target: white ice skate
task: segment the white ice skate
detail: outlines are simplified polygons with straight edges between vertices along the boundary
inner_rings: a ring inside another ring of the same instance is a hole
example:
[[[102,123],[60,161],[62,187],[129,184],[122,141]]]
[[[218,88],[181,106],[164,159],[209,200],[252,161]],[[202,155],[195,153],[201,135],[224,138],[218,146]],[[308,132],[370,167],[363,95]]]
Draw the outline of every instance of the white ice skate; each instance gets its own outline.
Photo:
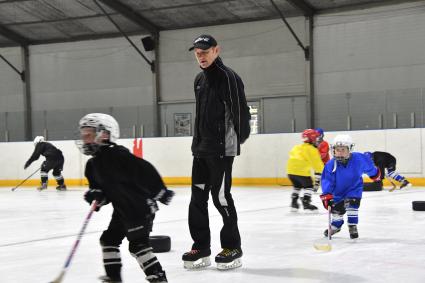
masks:
[[[199,269],[207,267],[211,265],[210,257],[204,257],[199,259],[195,261],[184,261],[184,268],[189,269]]]
[[[217,269],[221,270],[225,270],[234,269],[242,266],[242,262],[241,258],[238,258],[228,263],[217,263]]]
[[[182,259],[184,263],[184,268],[189,269],[198,269],[207,267],[211,265],[210,259],[210,255],[211,253],[210,249],[203,249],[201,250],[197,249],[193,249],[190,251],[185,253],[182,257]]]
[[[241,258],[243,254],[241,249],[239,248],[229,249],[225,248],[216,256],[215,260],[217,264],[217,269],[222,270],[227,270],[237,268],[241,266],[242,266],[242,262]]]

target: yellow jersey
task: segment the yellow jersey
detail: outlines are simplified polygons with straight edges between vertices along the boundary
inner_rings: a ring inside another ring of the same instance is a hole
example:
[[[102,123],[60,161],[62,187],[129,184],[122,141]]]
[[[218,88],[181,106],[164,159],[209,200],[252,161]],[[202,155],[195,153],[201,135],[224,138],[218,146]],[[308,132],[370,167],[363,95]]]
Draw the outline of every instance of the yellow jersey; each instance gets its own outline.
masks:
[[[311,169],[313,169],[315,173],[322,173],[324,166],[318,149],[309,143],[305,143],[294,146],[289,153],[289,158],[287,164],[287,174],[302,176],[311,176]]]

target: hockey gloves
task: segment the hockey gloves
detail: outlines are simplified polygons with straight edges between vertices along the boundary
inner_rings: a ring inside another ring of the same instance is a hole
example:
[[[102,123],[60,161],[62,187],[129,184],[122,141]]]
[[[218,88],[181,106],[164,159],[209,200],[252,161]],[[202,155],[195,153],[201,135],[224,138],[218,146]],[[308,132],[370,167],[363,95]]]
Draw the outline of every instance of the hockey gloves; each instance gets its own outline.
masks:
[[[28,161],[27,161],[24,166],[24,169],[27,169],[30,165],[31,163]]]
[[[102,206],[108,204],[109,202],[104,194],[102,190],[96,189],[90,189],[84,194],[84,198],[90,205],[95,199],[97,202],[97,206],[95,210],[95,211],[99,211],[101,207]]]
[[[166,205],[168,205],[171,201],[175,194],[174,191],[163,188],[154,199]]]
[[[315,192],[317,192],[320,186],[321,178],[321,174],[319,173],[315,173],[314,177],[314,181],[313,190]]]
[[[319,196],[322,201],[323,205],[325,209],[328,209],[328,207],[333,205],[334,201],[333,196],[332,194],[323,194]]]

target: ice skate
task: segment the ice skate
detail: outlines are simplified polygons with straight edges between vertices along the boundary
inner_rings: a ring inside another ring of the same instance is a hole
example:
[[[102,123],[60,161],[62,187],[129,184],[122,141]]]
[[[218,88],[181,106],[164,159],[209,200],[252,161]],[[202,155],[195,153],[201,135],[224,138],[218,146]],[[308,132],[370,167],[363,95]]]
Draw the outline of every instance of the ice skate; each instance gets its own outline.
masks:
[[[298,198],[298,194],[292,194],[291,199],[292,197],[291,208],[291,212],[297,212],[299,208]]]
[[[409,186],[410,188],[411,184],[412,183],[408,182],[405,178],[405,180],[403,180],[400,186],[400,189],[405,188],[403,187]]]
[[[304,210],[311,211],[316,211],[319,209],[316,206],[311,204],[311,196],[309,195],[302,197],[302,202]]]
[[[357,239],[359,236],[357,228],[357,225],[350,225],[348,226],[349,230],[350,238],[353,239]]]
[[[64,191],[68,189],[67,188],[65,184],[60,184],[62,185],[58,185],[56,188],[56,190],[60,191]]]
[[[337,228],[333,226],[331,228],[331,236],[332,236],[337,233],[341,230],[341,228]],[[327,228],[324,232],[324,236],[327,237],[328,237],[328,230]]]
[[[109,277],[105,275],[102,276],[101,277],[100,275],[99,280],[101,280],[102,283],[122,283],[122,281],[120,280],[114,280]]]
[[[217,263],[217,268],[220,270],[225,270],[237,268],[243,265],[242,264],[241,258],[243,254],[241,248],[231,249],[224,248],[215,258],[215,262]]]
[[[210,259],[211,251],[210,249],[205,249],[201,250],[197,249],[192,249],[192,250],[183,254],[182,259],[184,263],[184,268],[189,269],[197,269],[206,267],[211,265]]]
[[[36,189],[40,191],[47,189],[47,183],[41,183],[41,185]]]
[[[150,275],[146,277],[146,280],[151,283],[166,283],[168,282],[164,271],[160,272],[159,272],[153,275]]]

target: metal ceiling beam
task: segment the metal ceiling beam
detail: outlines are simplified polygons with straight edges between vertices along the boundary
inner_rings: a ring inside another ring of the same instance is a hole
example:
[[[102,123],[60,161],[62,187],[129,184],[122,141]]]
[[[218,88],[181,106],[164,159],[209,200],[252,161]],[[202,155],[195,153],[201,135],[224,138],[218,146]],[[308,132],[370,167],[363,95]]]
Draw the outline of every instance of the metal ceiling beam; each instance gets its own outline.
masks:
[[[10,40],[19,44],[22,46],[26,46],[30,44],[31,44],[30,40],[18,34],[7,28],[2,25],[0,25],[0,35],[1,35],[9,39]]]
[[[199,2],[186,4],[174,5],[167,6],[155,8],[150,8],[138,10],[144,12],[154,11],[173,10],[177,9],[190,8],[194,7],[197,8],[208,5],[214,5],[232,2],[238,1],[236,0],[211,0],[213,1]]]
[[[159,32],[159,28],[151,22],[142,16],[133,9],[122,3],[118,0],[97,0],[99,1],[107,6],[123,15],[123,16],[137,24],[146,29],[152,34]]]
[[[93,34],[87,35],[83,35],[70,37],[62,38],[46,39],[34,40],[30,43],[33,45],[41,45],[45,44],[73,42],[91,40],[114,38],[122,37],[122,34],[118,32],[117,32],[112,33],[99,34],[91,35]],[[146,35],[139,32],[130,32],[132,33],[127,33],[129,36],[133,36]]]
[[[315,9],[309,4],[303,0],[285,0],[294,7],[304,12],[304,16],[313,16],[315,13]]]
[[[86,16],[70,17],[58,19],[48,20],[28,21],[23,21],[21,22],[4,24],[4,26],[15,26],[13,27],[25,25],[40,24],[60,23],[72,21],[87,20],[94,19],[103,18],[106,16],[103,14],[96,14],[94,15]],[[116,13],[109,13],[108,15],[113,16],[120,15],[122,14]]]
[[[308,46],[304,46],[304,45],[299,38],[291,26],[288,22],[283,14],[279,9],[279,8],[274,1],[275,0],[270,0],[271,3],[277,12],[280,16],[282,20],[285,24],[292,35],[297,42],[301,49],[303,49],[305,55],[305,59],[308,61],[310,57],[309,55],[310,51]]]

